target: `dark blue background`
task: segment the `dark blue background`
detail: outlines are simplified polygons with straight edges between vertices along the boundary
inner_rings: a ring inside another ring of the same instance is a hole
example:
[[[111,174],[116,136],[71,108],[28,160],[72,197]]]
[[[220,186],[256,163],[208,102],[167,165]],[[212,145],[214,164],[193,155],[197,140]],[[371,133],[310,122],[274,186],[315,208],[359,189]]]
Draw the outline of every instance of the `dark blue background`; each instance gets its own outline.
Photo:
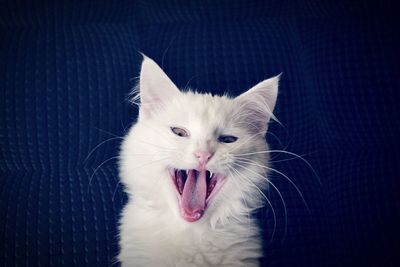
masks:
[[[120,138],[136,118],[137,110],[127,102],[127,96],[136,81],[141,60],[140,51],[155,59],[180,87],[190,86],[200,90],[237,95],[263,79],[283,72],[276,114],[284,126],[272,122],[267,138],[274,149],[284,149],[301,155],[312,164],[321,181],[303,161],[283,155],[273,154],[274,167],[288,175],[298,186],[310,208],[309,212],[295,188],[286,180],[278,175],[272,175],[272,181],[280,190],[287,206],[287,224],[283,204],[277,192],[271,189],[268,194],[277,214],[277,230],[272,237],[274,222],[271,211],[268,207],[258,213],[265,237],[265,266],[398,266],[400,197],[398,191],[400,118],[399,113],[399,46],[398,9],[393,1],[348,3],[344,1],[226,1],[3,1],[0,7],[0,266],[110,266],[118,251],[117,234],[118,216],[126,198],[118,181],[116,160]]]

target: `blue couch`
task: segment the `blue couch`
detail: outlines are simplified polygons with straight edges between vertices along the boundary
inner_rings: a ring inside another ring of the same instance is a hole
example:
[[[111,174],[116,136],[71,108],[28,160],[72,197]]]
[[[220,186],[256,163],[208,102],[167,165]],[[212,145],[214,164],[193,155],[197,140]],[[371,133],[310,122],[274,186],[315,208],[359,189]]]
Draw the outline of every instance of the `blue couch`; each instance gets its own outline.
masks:
[[[267,138],[273,149],[291,151],[304,157],[313,168],[303,161],[281,153],[273,153],[274,167],[289,176],[302,192],[308,208],[294,186],[279,174],[271,177],[284,198],[286,209],[278,193],[271,189],[268,194],[276,213],[275,221],[268,206],[256,214],[263,229],[265,257],[262,266],[398,266],[400,197],[398,186],[400,156],[398,152],[400,131],[399,101],[400,47],[395,4],[389,1],[350,3],[343,1],[256,1],[207,1],[156,0],[120,1],[14,1],[2,0],[0,7],[0,266],[111,266],[118,251],[117,229],[119,214],[126,198],[118,181],[117,160],[120,138],[135,119],[137,111],[126,99],[137,79],[141,58],[139,50],[156,60],[180,87],[190,86],[201,90],[236,95],[263,79],[283,72],[276,114],[283,125],[272,123]]]

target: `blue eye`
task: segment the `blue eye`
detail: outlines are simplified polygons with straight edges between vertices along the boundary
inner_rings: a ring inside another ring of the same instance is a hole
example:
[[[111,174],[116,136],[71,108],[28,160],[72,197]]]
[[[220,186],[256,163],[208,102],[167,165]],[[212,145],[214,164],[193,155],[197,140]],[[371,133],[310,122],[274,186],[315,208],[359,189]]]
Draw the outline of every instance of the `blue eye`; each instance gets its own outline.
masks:
[[[188,137],[189,135],[188,131],[182,128],[176,127],[172,127],[170,128],[173,133],[178,136],[183,137]]]
[[[222,143],[231,143],[235,142],[238,138],[238,137],[227,135],[222,135],[218,137],[218,141]]]

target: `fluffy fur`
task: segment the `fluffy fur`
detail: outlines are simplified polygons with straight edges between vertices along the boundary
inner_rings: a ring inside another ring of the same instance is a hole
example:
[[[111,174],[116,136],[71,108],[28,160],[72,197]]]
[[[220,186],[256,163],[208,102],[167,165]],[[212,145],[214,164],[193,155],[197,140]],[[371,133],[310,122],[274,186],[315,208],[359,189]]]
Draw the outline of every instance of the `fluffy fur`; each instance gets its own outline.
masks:
[[[277,95],[279,76],[263,81],[236,98],[191,92],[181,92],[155,62],[144,56],[141,71],[137,97],[140,101],[139,117],[124,139],[121,149],[120,160],[120,178],[129,197],[127,205],[123,209],[120,225],[120,253],[117,259],[125,266],[258,266],[262,253],[259,229],[248,214],[263,204],[263,190],[267,186],[266,169],[269,156],[265,153],[253,153],[268,150],[265,138],[267,123],[271,118]],[[210,201],[204,214],[199,221],[189,222],[183,219],[180,213],[175,189],[170,176],[169,169],[196,169],[198,159],[192,154],[199,150],[211,150],[215,153],[208,163],[207,170],[226,175],[226,182]],[[222,134],[235,135],[239,139],[232,143],[220,143],[217,138]],[[182,127],[191,134],[187,137],[180,137],[171,132],[170,127]]]

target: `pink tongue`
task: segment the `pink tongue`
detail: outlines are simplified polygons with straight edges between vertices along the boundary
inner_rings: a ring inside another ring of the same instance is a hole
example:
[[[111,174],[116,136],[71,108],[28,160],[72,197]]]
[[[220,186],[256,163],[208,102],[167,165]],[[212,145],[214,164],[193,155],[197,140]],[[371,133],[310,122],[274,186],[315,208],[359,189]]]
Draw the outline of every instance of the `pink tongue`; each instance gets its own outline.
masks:
[[[197,172],[197,178],[196,175],[196,170],[189,170],[187,179],[183,190],[182,197],[181,207],[182,215],[184,219],[190,222],[196,221],[201,218],[205,209],[205,205],[207,189],[206,178],[206,171]]]

